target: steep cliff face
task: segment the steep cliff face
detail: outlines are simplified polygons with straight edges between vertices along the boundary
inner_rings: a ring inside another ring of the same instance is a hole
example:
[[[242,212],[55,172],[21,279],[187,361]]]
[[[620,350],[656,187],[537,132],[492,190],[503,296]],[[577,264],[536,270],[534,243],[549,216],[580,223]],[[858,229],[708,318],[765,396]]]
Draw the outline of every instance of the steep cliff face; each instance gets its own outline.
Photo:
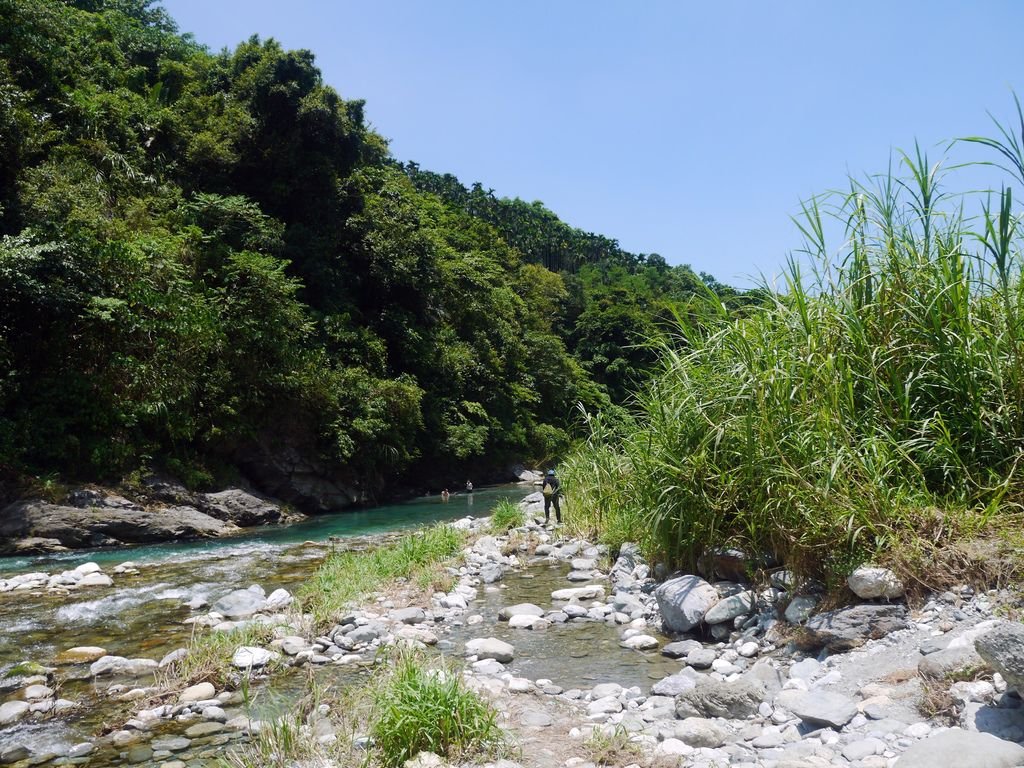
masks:
[[[247,444],[236,455],[236,460],[248,479],[264,492],[306,512],[315,513],[335,511],[366,502],[380,490],[380,480],[374,481],[370,477],[359,478],[353,470],[343,468],[322,459],[309,439],[294,431],[286,433],[266,434]]]

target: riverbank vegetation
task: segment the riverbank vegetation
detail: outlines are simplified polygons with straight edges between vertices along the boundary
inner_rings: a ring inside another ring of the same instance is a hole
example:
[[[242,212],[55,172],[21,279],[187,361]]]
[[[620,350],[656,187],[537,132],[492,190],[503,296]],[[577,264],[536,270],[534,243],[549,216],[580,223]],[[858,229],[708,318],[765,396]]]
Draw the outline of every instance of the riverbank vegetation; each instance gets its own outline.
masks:
[[[781,562],[837,585],[856,564],[872,559],[892,566],[913,586],[943,586],[983,569],[1009,579],[1022,571],[1011,551],[1020,545],[1024,424],[1024,286],[1021,276],[1021,210],[1011,185],[1024,183],[1024,116],[1018,107],[1014,122],[994,139],[971,139],[957,148],[994,148],[1005,187],[992,192],[953,194],[958,168],[945,169],[920,150],[900,155],[888,173],[850,181],[848,188],[807,202],[799,224],[806,242],[790,261],[783,291],[764,291],[771,299],[739,321],[709,324],[684,318],[674,339],[655,340],[660,369],[649,385],[640,389],[631,413],[589,415],[587,438],[562,468],[576,528],[599,533],[607,542],[641,541],[650,556],[690,569],[714,548],[736,547],[751,555],[751,563]]]
[[[449,525],[437,525],[406,534],[396,541],[367,551],[342,551],[328,555],[312,577],[303,587],[299,594],[304,612],[310,614],[318,628],[328,628],[339,619],[342,611],[352,607],[352,602],[398,579],[411,582],[422,591],[435,587],[446,592],[451,580],[444,569],[459,553],[465,541],[464,533]]]
[[[567,448],[575,422],[574,403],[604,410],[622,402],[656,360],[648,347],[638,344],[695,295],[718,287],[738,311],[750,299],[653,254],[626,253],[614,240],[572,228],[541,204],[499,198],[489,190],[398,162],[364,118],[362,101],[345,99],[323,81],[310,51],[285,51],[277,42],[255,38],[214,54],[179,33],[167,14],[148,0],[113,2],[0,0],[0,342],[0,497],[17,495],[21,476],[114,481],[142,468],[164,468],[196,487],[244,473],[286,501],[316,508],[322,489],[292,483],[295,462],[367,499],[396,483],[496,467],[512,459],[552,457]]]
[[[203,630],[193,634],[185,653],[160,673],[170,687],[184,687],[207,681],[220,689],[233,683],[238,677],[238,671],[232,666],[232,657],[237,648],[267,645],[275,636],[275,626],[252,621],[226,631]],[[271,661],[269,672],[275,671],[279,665]]]

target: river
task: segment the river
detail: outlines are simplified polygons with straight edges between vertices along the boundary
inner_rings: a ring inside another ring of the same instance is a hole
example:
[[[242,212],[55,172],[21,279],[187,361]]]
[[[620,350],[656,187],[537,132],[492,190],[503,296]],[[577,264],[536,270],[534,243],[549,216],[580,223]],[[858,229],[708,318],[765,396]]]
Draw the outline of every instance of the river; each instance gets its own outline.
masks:
[[[114,588],[82,589],[67,596],[15,593],[0,594],[0,668],[28,659],[45,663],[64,648],[81,645],[98,645],[117,655],[147,655],[151,657],[180,646],[190,629],[180,622],[192,613],[184,604],[195,597],[213,601],[230,590],[259,583],[268,593],[280,586],[291,591],[312,573],[331,547],[361,547],[382,535],[467,515],[486,516],[500,499],[519,500],[532,489],[514,485],[480,489],[470,495],[455,495],[446,504],[438,497],[424,497],[400,504],[316,516],[294,524],[256,528],[235,537],[96,550],[80,550],[48,556],[0,558],[0,578],[30,571],[61,572],[85,562],[97,562],[108,574],[116,565],[131,561],[139,568],[139,574],[116,576]]]
[[[0,577],[33,571],[57,573],[88,561],[99,563],[107,574],[130,560],[138,572],[114,575],[113,587],[84,588],[65,595],[39,593],[0,593],[0,673],[25,660],[49,666],[60,652],[74,646],[100,646],[113,655],[159,659],[170,651],[188,645],[193,628],[183,622],[194,614],[185,604],[198,597],[212,603],[231,590],[258,584],[268,593],[280,587],[294,592],[316,569],[329,550],[369,547],[391,534],[429,523],[488,514],[499,500],[519,501],[532,489],[522,486],[504,486],[478,490],[470,497],[459,494],[446,503],[436,496],[372,509],[319,516],[294,524],[253,529],[238,537],[104,550],[79,551],[52,556],[0,559]],[[555,626],[543,633],[513,631],[496,617],[501,606],[524,601],[549,604],[551,590],[566,586],[567,563],[539,564],[507,575],[501,583],[484,589],[473,611],[482,614],[488,633],[514,642],[520,651],[509,669],[513,674],[554,679],[563,688],[587,688],[604,679],[647,688],[652,681],[672,672],[678,665],[657,654],[624,653],[618,646],[619,630],[604,623]],[[60,695],[85,705],[57,719],[0,728],[0,753],[12,743],[26,744],[37,754],[87,741],[110,726],[104,690],[85,675],[80,679],[68,679],[65,667],[60,682]],[[455,653],[480,630],[457,621],[443,646]],[[111,765],[117,761],[96,753],[89,765]],[[333,666],[323,674],[337,674]]]

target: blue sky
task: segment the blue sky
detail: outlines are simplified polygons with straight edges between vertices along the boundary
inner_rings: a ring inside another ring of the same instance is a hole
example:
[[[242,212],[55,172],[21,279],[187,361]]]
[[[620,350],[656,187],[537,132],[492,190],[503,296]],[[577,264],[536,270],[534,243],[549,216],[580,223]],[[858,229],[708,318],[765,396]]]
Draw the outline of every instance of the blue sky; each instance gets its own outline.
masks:
[[[390,141],[394,156],[492,188],[501,195],[542,201],[570,224],[616,238],[630,251],[661,253],[670,263],[685,263],[738,286],[759,274],[773,275],[800,241],[791,219],[804,198],[844,184],[845,174],[884,171],[892,148],[912,148],[915,138],[939,160],[949,138],[991,131],[986,109],[1009,121],[1014,87],[1024,96],[1024,2],[711,2],[604,2],[597,0],[488,2],[450,1],[163,0],[181,28],[215,51],[256,34],[277,39],[287,47],[312,49],[326,81],[347,98],[366,99],[368,120]],[[963,149],[954,159],[979,155]]]

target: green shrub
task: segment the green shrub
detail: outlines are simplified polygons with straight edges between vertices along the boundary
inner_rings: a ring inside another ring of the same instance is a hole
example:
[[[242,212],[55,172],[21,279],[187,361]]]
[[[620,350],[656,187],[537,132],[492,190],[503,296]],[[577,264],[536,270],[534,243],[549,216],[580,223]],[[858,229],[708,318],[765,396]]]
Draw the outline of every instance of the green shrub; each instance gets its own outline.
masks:
[[[373,711],[370,731],[374,748],[384,766],[399,766],[425,749],[452,761],[470,753],[492,753],[504,746],[504,737],[497,723],[497,712],[473,692],[467,688],[459,671],[443,663],[429,668],[423,654],[407,650],[397,651],[388,668],[379,679],[373,693]]]
[[[631,735],[622,725],[618,725],[609,731],[604,727],[595,727],[591,734],[582,744],[583,751],[593,763],[599,766],[611,766],[635,764],[642,754],[642,750],[639,744],[631,740]]]
[[[502,534],[507,533],[510,529],[519,527],[523,525],[525,521],[525,515],[519,505],[506,499],[502,499],[495,506],[492,511],[490,523],[490,527],[493,533],[498,534]]]

